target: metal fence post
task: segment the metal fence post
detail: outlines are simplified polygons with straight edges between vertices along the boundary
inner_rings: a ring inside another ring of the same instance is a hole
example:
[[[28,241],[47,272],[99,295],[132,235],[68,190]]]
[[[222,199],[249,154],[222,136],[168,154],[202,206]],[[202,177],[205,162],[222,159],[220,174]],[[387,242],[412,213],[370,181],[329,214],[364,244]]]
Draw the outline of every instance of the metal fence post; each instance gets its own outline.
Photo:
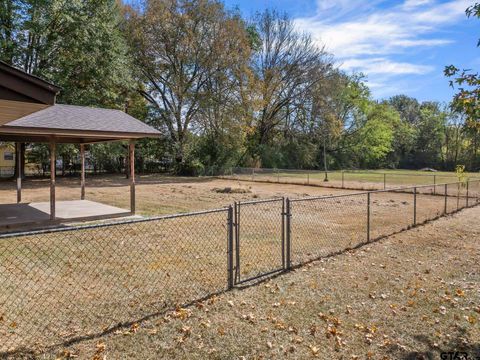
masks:
[[[280,174],[279,169],[276,169],[277,175],[277,181],[279,184],[280,180]]]
[[[445,184],[444,189],[445,187],[444,192],[444,214],[448,213],[447,212],[447,196],[448,188],[448,184]]]
[[[414,216],[413,214],[414,220],[414,226],[416,226],[417,222],[417,189],[418,188],[414,187]]]
[[[232,289],[234,285],[233,258],[233,240],[234,236],[233,223],[233,208],[231,204],[228,208],[227,222],[228,224],[228,231],[227,254],[227,274],[228,289]]]
[[[345,174],[344,170],[342,170],[342,188],[344,188],[344,174]]]
[[[384,191],[386,188],[386,173],[384,173]]]
[[[457,185],[457,211],[459,210],[460,194],[460,182],[458,182]]]
[[[286,270],[290,270],[291,268],[291,203],[289,198],[287,198],[286,201],[286,207],[285,216],[286,226],[285,230],[286,234],[286,266]]]
[[[434,181],[433,180],[434,186],[434,195],[436,195],[436,175],[433,175]]]
[[[241,209],[240,202],[235,202],[235,257],[235,281],[240,281],[240,269],[241,271],[240,262],[240,232],[241,222],[240,217],[241,213],[240,211]]]
[[[256,169],[252,168],[252,181],[254,181],[255,170]]]
[[[367,194],[367,242],[370,242],[370,226],[371,208],[371,194],[369,191]]]
[[[285,219],[286,215],[285,210],[285,199],[283,196],[282,201],[282,214],[281,218],[282,228],[282,268],[284,269],[286,268],[285,249],[286,245],[285,240],[286,236],[285,235],[286,231],[285,226]]]
[[[309,173],[307,170],[307,185],[309,185]]]
[[[467,180],[466,185],[466,206],[468,209],[469,205],[469,180]]]

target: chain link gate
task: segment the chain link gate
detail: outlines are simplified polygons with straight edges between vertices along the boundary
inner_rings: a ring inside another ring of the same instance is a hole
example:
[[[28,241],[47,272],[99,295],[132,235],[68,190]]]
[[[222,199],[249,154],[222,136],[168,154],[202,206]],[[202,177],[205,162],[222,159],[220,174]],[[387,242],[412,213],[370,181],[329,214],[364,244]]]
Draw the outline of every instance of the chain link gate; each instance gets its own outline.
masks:
[[[237,202],[234,204],[235,244],[234,277],[234,284],[240,284],[285,270],[286,261],[285,256],[285,202],[284,198],[271,199],[243,202]]]

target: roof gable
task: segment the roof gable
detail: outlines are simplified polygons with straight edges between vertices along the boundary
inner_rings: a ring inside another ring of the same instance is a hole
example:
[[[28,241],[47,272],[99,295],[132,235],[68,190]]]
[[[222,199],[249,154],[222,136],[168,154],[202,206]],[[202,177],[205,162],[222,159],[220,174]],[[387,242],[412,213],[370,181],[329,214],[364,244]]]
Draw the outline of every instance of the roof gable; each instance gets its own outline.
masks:
[[[60,88],[48,82],[33,75],[28,74],[14,67],[9,65],[4,62],[0,61],[0,95],[2,99],[37,103],[49,105],[55,104],[56,95],[60,92]]]

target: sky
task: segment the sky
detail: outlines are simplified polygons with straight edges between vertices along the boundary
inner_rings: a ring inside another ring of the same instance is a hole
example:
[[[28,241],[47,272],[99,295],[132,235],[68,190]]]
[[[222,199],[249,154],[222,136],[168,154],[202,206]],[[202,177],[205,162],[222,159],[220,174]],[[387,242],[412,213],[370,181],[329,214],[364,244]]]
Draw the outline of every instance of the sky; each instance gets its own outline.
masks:
[[[431,100],[449,103],[455,91],[449,86],[449,81],[443,74],[444,66],[452,64],[458,67],[478,71],[480,67],[480,49],[476,47],[480,32],[480,20],[466,17],[465,10],[474,1],[460,0],[373,0],[369,1],[347,0],[225,0],[227,9],[238,8],[246,18],[250,18],[257,12],[268,8],[287,13],[294,21],[299,30],[310,33],[315,42],[334,55],[337,66],[350,73],[361,72],[366,75],[366,80],[375,98],[382,99],[398,94],[406,94],[422,101]]]

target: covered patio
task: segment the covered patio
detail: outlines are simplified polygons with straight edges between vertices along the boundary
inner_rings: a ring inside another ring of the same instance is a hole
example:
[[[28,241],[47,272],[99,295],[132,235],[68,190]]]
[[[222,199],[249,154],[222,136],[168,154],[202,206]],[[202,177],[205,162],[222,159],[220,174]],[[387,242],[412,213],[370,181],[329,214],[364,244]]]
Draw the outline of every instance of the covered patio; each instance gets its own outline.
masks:
[[[73,221],[95,220],[135,214],[135,140],[147,137],[157,137],[161,134],[155,129],[119,110],[56,104],[55,98],[61,89],[43,80],[23,72],[0,61],[0,141],[16,143],[16,188],[17,200],[15,204],[0,204],[0,230],[43,224],[55,224]],[[86,146],[101,142],[111,142],[120,141],[128,142],[127,152],[130,194],[130,209],[123,209],[95,202],[94,199],[85,200],[85,160]],[[25,143],[49,143],[50,165],[50,194],[48,202],[22,203],[22,170],[25,163]],[[78,200],[56,202],[56,162],[57,144],[63,143],[76,144],[79,148],[81,171]]]

